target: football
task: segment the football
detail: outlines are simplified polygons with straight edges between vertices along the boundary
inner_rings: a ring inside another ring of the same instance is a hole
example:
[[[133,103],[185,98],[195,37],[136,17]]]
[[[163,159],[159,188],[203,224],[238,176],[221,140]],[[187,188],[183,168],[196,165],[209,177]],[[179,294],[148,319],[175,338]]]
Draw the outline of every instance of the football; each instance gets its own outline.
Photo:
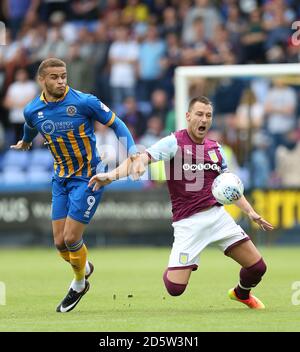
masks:
[[[224,204],[231,204],[242,197],[244,191],[244,187],[242,182],[239,177],[232,173],[226,172],[216,177],[212,185],[212,193],[215,198],[219,203]]]

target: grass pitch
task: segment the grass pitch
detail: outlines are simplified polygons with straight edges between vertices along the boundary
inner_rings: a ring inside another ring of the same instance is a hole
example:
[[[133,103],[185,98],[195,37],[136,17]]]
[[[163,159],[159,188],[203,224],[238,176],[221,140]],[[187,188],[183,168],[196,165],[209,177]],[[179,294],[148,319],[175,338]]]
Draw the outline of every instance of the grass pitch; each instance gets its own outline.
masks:
[[[241,304],[227,299],[227,290],[235,285],[238,279],[239,266],[216,249],[206,249],[203,253],[198,271],[193,273],[188,288],[181,297],[169,297],[163,286],[162,274],[167,264],[170,248],[148,248],[94,249],[89,251],[89,257],[95,266],[95,273],[90,277],[91,288],[74,310],[66,314],[56,313],[55,308],[65,295],[72,277],[71,268],[57,256],[55,249],[0,249],[1,264],[0,269],[0,281],[4,283],[6,288],[6,305],[0,305],[0,331],[161,331],[190,331],[300,331],[300,305],[296,305],[300,298],[300,294],[292,289],[293,282],[300,281],[300,248],[264,248],[260,249],[268,265],[268,270],[262,282],[253,292],[266,304],[266,311],[254,311]],[[292,304],[292,295],[298,299]]]

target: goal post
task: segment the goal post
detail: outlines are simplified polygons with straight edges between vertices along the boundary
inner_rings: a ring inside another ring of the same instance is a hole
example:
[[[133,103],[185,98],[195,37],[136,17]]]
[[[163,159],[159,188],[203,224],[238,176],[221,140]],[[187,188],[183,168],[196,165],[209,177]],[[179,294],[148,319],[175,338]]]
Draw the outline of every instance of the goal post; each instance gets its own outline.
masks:
[[[213,78],[214,79],[229,77],[233,78],[238,77],[249,78],[256,77],[260,77],[290,75],[300,75],[300,63],[291,64],[262,64],[240,65],[223,65],[201,66],[180,66],[175,69],[175,105],[176,129],[182,129],[186,127],[185,114],[187,110],[188,101],[193,97],[189,97],[189,80],[197,78],[197,77],[205,79]]]

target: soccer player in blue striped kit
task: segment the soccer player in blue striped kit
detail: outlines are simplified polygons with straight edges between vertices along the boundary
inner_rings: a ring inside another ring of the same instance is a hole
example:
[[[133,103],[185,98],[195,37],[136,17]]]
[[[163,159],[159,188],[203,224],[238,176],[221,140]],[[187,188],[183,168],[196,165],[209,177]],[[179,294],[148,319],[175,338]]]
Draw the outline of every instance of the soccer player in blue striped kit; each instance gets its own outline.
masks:
[[[68,312],[73,310],[82,297],[89,289],[90,284],[87,280],[94,270],[92,263],[87,260],[87,250],[82,237],[85,227],[91,220],[101,199],[103,188],[94,193],[88,185],[90,178],[96,174],[96,169],[101,161],[97,151],[93,125],[96,120],[113,129],[119,139],[126,141],[126,147],[131,159],[136,161],[134,173],[137,176],[145,171],[144,164],[139,161],[140,157],[136,150],[132,136],[124,123],[104,104],[97,97],[74,90],[67,85],[67,70],[65,62],[54,57],[43,61],[38,70],[38,79],[43,92],[27,105],[24,110],[25,123],[23,139],[10,148],[18,150],[27,150],[31,147],[33,139],[39,133],[43,136],[48,147],[54,158],[54,175],[52,181],[52,225],[55,245],[62,258],[71,264],[74,274],[68,293],[56,309],[57,312]]]

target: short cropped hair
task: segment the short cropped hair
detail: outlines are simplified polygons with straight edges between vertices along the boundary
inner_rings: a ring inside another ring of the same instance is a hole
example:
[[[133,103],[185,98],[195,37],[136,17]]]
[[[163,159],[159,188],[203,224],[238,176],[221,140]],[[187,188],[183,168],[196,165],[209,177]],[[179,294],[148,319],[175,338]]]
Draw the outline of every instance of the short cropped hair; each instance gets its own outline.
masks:
[[[195,104],[195,103],[199,102],[205,104],[205,105],[209,105],[213,106],[212,102],[206,97],[204,96],[199,96],[194,98],[189,102],[188,111],[190,112]]]
[[[43,76],[46,69],[50,67],[65,67],[66,69],[66,63],[63,61],[57,58],[49,58],[45,60],[44,59],[40,65],[37,72],[39,76]]]

